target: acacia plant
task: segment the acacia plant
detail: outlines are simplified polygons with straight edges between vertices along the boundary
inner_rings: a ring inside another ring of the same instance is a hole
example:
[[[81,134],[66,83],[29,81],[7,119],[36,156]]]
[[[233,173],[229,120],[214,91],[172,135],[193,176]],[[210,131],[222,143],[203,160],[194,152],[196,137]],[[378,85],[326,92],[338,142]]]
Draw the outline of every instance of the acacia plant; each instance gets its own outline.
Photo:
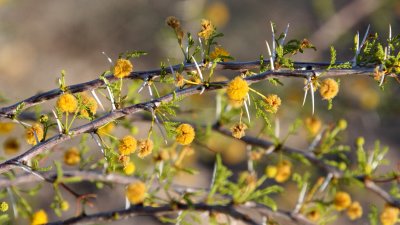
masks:
[[[8,136],[3,144],[6,157],[1,158],[0,171],[1,224],[25,223],[44,224],[106,223],[140,215],[147,215],[161,222],[180,224],[223,224],[241,221],[247,224],[327,224],[339,219],[350,221],[365,219],[371,223],[388,225],[397,223],[400,205],[399,170],[394,167],[384,171],[379,168],[390,163],[385,156],[389,149],[378,142],[373,146],[366,146],[363,135],[347,144],[342,138],[347,126],[346,120],[342,119],[323,124],[314,108],[319,96],[328,103],[324,106],[334,111],[334,98],[340,94],[340,84],[350,76],[355,76],[359,79],[374,79],[382,89],[389,82],[398,81],[400,70],[400,35],[391,35],[385,40],[368,30],[362,38],[357,34],[354,40],[354,59],[337,63],[335,49],[331,47],[331,59],[329,63],[293,61],[292,57],[304,51],[317,49],[306,39],[287,41],[288,28],[280,35],[272,22],[272,41],[266,41],[266,57],[262,56],[251,62],[236,61],[218,41],[223,37],[209,20],[202,20],[200,30],[197,34],[186,33],[177,18],[170,17],[165,21],[175,34],[182,56],[181,62],[173,66],[168,59],[155,70],[135,71],[135,58],[148,54],[141,51],[128,51],[120,54],[117,60],[108,59],[111,65],[98,79],[68,86],[66,73],[62,71],[57,89],[41,93],[0,109],[0,133]],[[272,91],[280,88],[287,79],[304,83],[304,103],[312,106],[295,109],[307,111],[308,117],[296,119],[287,131],[280,131],[279,111],[285,100]],[[224,136],[231,142],[245,143],[247,167],[229,168],[212,142]],[[363,190],[374,193],[383,200],[381,204],[365,204],[365,199],[357,199],[354,190]],[[286,142],[299,132],[307,132],[309,147],[289,146]],[[207,185],[188,184],[184,185],[175,182],[184,173],[198,181],[210,175]],[[203,160],[213,174],[190,165],[193,156]],[[104,192],[113,199],[112,208],[96,206],[96,199],[105,198]],[[27,149],[19,149],[22,141],[26,141],[31,147]],[[12,136],[17,131],[23,132],[24,140]],[[44,195],[49,206],[39,205]],[[226,77],[216,75],[225,70]]]

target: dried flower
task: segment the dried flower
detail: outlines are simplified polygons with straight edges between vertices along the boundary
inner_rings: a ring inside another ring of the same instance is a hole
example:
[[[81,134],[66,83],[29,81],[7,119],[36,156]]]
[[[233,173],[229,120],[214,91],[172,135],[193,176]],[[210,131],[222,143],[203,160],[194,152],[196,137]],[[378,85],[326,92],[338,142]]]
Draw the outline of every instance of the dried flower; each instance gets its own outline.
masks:
[[[315,210],[317,209],[313,210],[307,213],[306,216],[308,220],[309,218],[309,220],[314,222],[318,221],[320,217],[320,213],[319,210]]]
[[[397,221],[399,216],[399,209],[396,207],[391,206],[386,204],[383,210],[380,215],[380,221],[382,224],[383,225],[392,225],[396,224]]]
[[[292,165],[289,161],[285,160],[283,160],[277,164],[277,172],[275,178],[275,179],[278,183],[282,183],[289,179],[289,178],[291,174],[291,169]]]
[[[74,95],[67,93],[65,93],[60,96],[59,97],[56,103],[57,108],[62,112],[70,113],[74,113],[77,109],[78,105],[78,102]]]
[[[355,201],[348,207],[347,212],[348,217],[352,220],[353,220],[357,219],[361,217],[363,213],[363,210],[359,202]]]
[[[143,158],[152,153],[152,152],[154,145],[152,140],[150,139],[145,139],[147,140],[143,140],[139,141],[139,149],[138,156],[141,158]]]
[[[247,83],[241,76],[238,76],[229,82],[229,83],[227,87],[227,93],[229,100],[238,101],[243,102],[247,96],[249,89],[249,87]]]
[[[96,114],[96,113],[98,106],[96,100],[92,97],[88,95],[85,93],[81,93],[81,98],[83,107],[80,111],[80,114],[82,117],[89,118],[91,114],[92,115]]]
[[[3,144],[4,151],[7,155],[11,155],[17,153],[19,151],[20,145],[18,139],[17,139],[13,137],[10,137],[6,139]]]
[[[167,17],[166,21],[167,25],[174,29],[174,30],[179,29],[180,29],[181,25],[179,20],[175,17],[174,16],[171,16]]]
[[[129,60],[125,59],[118,59],[113,69],[113,73],[115,77],[119,78],[123,78],[129,75],[133,70],[133,66],[131,62]]]
[[[126,135],[126,136],[121,139],[120,139],[119,143],[118,148],[120,155],[129,155],[135,152],[136,150],[137,144],[137,140],[133,137],[129,135]]]
[[[215,60],[214,59],[222,57],[222,61],[226,60],[225,59],[224,57],[228,57],[230,56],[229,52],[227,52],[224,48],[217,46],[216,46],[213,52],[210,53],[210,56],[211,60]]]
[[[241,137],[245,136],[245,130],[247,129],[247,125],[243,123],[239,123],[235,125],[231,128],[232,136],[238,139],[243,138]]]
[[[351,204],[351,198],[349,194],[345,192],[337,192],[334,198],[334,201],[333,201],[335,209],[339,211],[341,211],[348,208]]]
[[[80,161],[81,159],[80,154],[77,148],[76,147],[72,147],[65,152],[64,157],[64,163],[67,165],[72,166],[77,165]]]
[[[123,169],[125,174],[128,175],[132,175],[135,171],[136,168],[134,163],[130,162],[127,162],[124,166],[124,168]]]
[[[330,78],[323,80],[320,86],[320,93],[324,100],[329,100],[334,98],[337,94],[339,90],[339,86],[337,82],[333,79]]]
[[[182,124],[178,126],[175,131],[176,131],[176,142],[177,142],[182,145],[189,145],[193,141],[195,136],[195,132],[193,128],[190,124]]]
[[[39,141],[43,140],[44,136],[44,133],[42,125],[38,123],[36,123],[32,125],[32,127],[27,128],[25,134],[25,138],[28,144],[35,145],[37,144],[36,138],[37,136],[37,138]],[[35,136],[35,132],[36,133],[36,137]]]
[[[40,225],[48,223],[48,218],[46,212],[42,209],[38,211],[33,214],[31,222],[31,225]]]
[[[278,111],[279,107],[281,104],[281,100],[278,96],[274,94],[269,94],[271,95],[266,96],[265,100],[266,104],[267,104],[265,108],[267,112],[274,113],[276,113]]]
[[[12,131],[14,127],[14,124],[10,122],[0,122],[0,134],[6,134]]]
[[[144,183],[140,181],[139,181],[129,184],[125,192],[127,198],[131,204],[137,204],[142,203],[145,197],[146,191],[146,187]]]
[[[185,83],[185,81],[183,75],[179,73],[176,73],[175,84],[176,87],[183,87]]]
[[[315,136],[320,130],[322,126],[322,123],[320,119],[316,117],[312,116],[314,117],[309,117],[305,119],[304,123],[307,130],[311,136]]]
[[[215,29],[210,20],[202,19],[201,24],[201,30],[198,34],[198,36],[202,38],[207,40],[211,37],[214,32]]]

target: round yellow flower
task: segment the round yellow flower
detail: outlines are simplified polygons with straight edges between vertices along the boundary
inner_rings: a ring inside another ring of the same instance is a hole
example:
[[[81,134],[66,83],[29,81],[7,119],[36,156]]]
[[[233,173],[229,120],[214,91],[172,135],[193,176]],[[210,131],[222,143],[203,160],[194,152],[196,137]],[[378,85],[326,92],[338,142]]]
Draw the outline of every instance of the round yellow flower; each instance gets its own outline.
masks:
[[[228,57],[230,56],[229,52],[227,52],[224,48],[217,46],[216,46],[213,52],[210,53],[210,57],[212,61],[213,60],[219,57]],[[223,61],[227,59],[222,58],[222,62]]]
[[[380,221],[382,224],[383,225],[392,225],[396,224],[397,221],[399,216],[399,209],[396,207],[391,206],[387,205],[386,205],[383,210],[381,214],[380,215]]]
[[[220,2],[214,2],[207,7],[205,12],[206,18],[210,18],[211,21],[218,27],[224,26],[229,20],[230,15],[228,7],[224,3]]]
[[[319,210],[313,210],[309,212],[308,212],[306,216],[308,220],[309,219],[311,221],[315,222],[319,220],[320,218],[320,214]]]
[[[353,220],[357,219],[361,217],[363,213],[363,210],[359,202],[355,201],[348,207],[347,212],[348,217],[352,220]]]
[[[137,204],[142,203],[145,197],[146,191],[147,191],[146,187],[144,183],[140,181],[139,181],[129,184],[125,192],[127,198],[131,204]]]
[[[176,131],[177,135],[176,136],[176,142],[177,142],[182,145],[189,145],[193,141],[195,136],[195,132],[193,128],[190,124],[182,124],[178,126],[175,131]]]
[[[269,94],[271,95],[266,96],[265,100],[266,104],[267,104],[265,108],[267,112],[274,113],[276,113],[278,111],[279,107],[281,104],[281,100],[278,96],[274,94]]]
[[[98,105],[95,99],[85,93],[81,93],[81,99],[83,107],[82,108],[79,113],[80,113],[80,115],[86,118],[89,118],[90,114],[95,115],[98,107]]]
[[[128,135],[124,137],[119,141],[119,144],[118,149],[121,155],[129,155],[135,152],[136,150],[137,144],[137,140],[133,137],[129,135]]]
[[[339,90],[339,86],[337,82],[333,79],[330,78],[323,80],[320,86],[320,93],[324,100],[329,100],[334,98],[337,94]]]
[[[69,205],[68,201],[65,201],[65,200],[61,202],[60,207],[62,211],[68,211],[70,206]]]
[[[130,162],[126,163],[126,166],[125,164],[123,169],[125,174],[128,175],[132,175],[135,171],[136,168],[134,164],[135,163]]]
[[[152,153],[152,152],[154,145],[152,140],[150,139],[145,139],[147,140],[143,140],[139,141],[139,149],[138,156],[141,158],[143,158]]]
[[[113,73],[115,77],[119,78],[123,78],[129,75],[133,71],[133,67],[132,63],[128,60],[124,59],[118,59],[113,69]]]
[[[14,127],[14,123],[8,122],[0,122],[0,134],[6,134],[12,131]]]
[[[48,218],[46,212],[42,209],[38,211],[33,214],[31,222],[31,225],[40,225],[48,223]]]
[[[265,168],[265,173],[268,178],[275,178],[275,177],[277,174],[278,170],[276,166],[272,166],[270,165]]]
[[[338,122],[337,127],[342,130],[345,130],[347,127],[347,121],[343,119],[340,119]]]
[[[201,30],[198,34],[198,36],[202,38],[207,40],[211,37],[214,32],[215,29],[210,20],[202,19],[201,24]]]
[[[0,208],[1,213],[2,212],[6,212],[7,211],[9,207],[8,203],[3,201],[2,203],[1,201]]]
[[[336,210],[341,211],[348,208],[351,204],[351,198],[349,194],[345,192],[337,192],[334,198],[334,199],[333,203]]]
[[[229,100],[238,101],[243,102],[244,100],[247,96],[249,89],[249,87],[247,83],[241,76],[237,76],[231,81],[229,83],[227,87],[227,93]]]
[[[77,148],[73,147],[72,147],[65,152],[64,157],[64,163],[67,165],[72,166],[77,165],[80,161],[81,159],[80,154]]]
[[[275,178],[276,182],[281,183],[282,183],[289,179],[291,174],[291,169],[292,165],[289,161],[285,160],[284,160],[277,164],[277,172]]]
[[[38,123],[36,123],[32,125],[32,127],[27,128],[25,134],[25,138],[28,144],[35,145],[37,144],[36,137],[35,139],[35,134],[36,132],[36,136],[39,141],[43,140],[44,136],[44,133],[42,125]]]
[[[20,145],[17,139],[13,137],[9,137],[11,138],[7,138],[3,144],[4,151],[7,155],[11,155],[17,153],[19,151]]]
[[[59,97],[56,104],[57,108],[62,112],[73,113],[76,111],[78,106],[78,102],[74,95],[67,93],[65,93],[60,96]]]
[[[243,123],[239,123],[235,125],[231,128],[232,136],[238,139],[241,139],[244,135],[245,137],[245,130],[247,129],[247,125]]]
[[[311,136],[315,136],[320,130],[322,126],[322,123],[320,119],[316,117],[309,117],[305,119],[304,123],[307,130]]]

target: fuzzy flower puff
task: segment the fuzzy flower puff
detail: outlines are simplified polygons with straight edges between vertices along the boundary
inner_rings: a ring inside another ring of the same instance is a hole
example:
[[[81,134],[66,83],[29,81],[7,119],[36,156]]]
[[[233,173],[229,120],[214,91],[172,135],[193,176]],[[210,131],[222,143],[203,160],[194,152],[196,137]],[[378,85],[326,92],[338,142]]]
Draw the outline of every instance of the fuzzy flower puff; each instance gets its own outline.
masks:
[[[145,139],[147,140],[143,140],[139,141],[139,148],[138,157],[143,158],[147,156],[152,153],[152,152],[154,145],[152,140],[150,139]]]
[[[139,204],[143,202],[147,189],[144,183],[140,181],[139,181],[129,184],[125,192],[125,194],[127,198],[131,204]]]
[[[129,75],[133,70],[133,66],[131,62],[129,60],[125,59],[118,59],[114,67],[113,68],[113,73],[115,77],[119,78],[123,78]]]
[[[210,53],[210,57],[212,61],[213,60],[219,57],[228,57],[230,56],[229,52],[227,52],[224,48],[217,46],[216,46],[213,52]],[[223,61],[227,59],[222,58],[222,62]]]
[[[78,102],[74,95],[67,93],[65,93],[60,96],[59,97],[56,103],[57,109],[64,113],[75,113],[75,110],[76,112],[78,106]]]
[[[135,171],[136,167],[135,167],[134,163],[130,162],[127,162],[124,166],[123,170],[126,175],[132,175]]]
[[[282,183],[289,179],[291,174],[292,166],[293,165],[289,162],[291,161],[283,160],[277,164],[277,172],[275,176],[275,178],[276,182],[281,183]]]
[[[398,220],[399,214],[400,212],[398,208],[392,206],[386,205],[385,206],[381,214],[380,215],[380,221],[382,224],[383,225],[392,225],[396,224],[397,220]]]
[[[38,211],[33,214],[31,222],[31,225],[39,225],[48,223],[48,218],[46,212],[42,209]]]
[[[249,87],[247,83],[241,76],[238,76],[229,82],[226,90],[229,100],[236,102],[243,102],[247,96],[247,95],[249,91]]]
[[[43,140],[44,136],[44,131],[42,125],[38,123],[36,123],[32,125],[32,127],[27,128],[25,134],[25,138],[28,144],[35,145],[37,144],[36,138],[40,141]],[[35,135],[36,133],[36,137],[35,138]]]
[[[348,217],[352,220],[354,220],[360,218],[362,216],[363,212],[362,208],[359,202],[355,201],[348,207],[347,212]]]
[[[137,144],[137,140],[133,137],[129,135],[128,135],[124,137],[119,141],[118,149],[120,154],[123,155],[129,155],[135,152],[136,150]]]
[[[271,95],[266,96],[265,101],[266,105],[265,110],[268,112],[272,113],[276,113],[278,110],[281,104],[281,100],[278,96],[274,94],[269,94]]]
[[[330,100],[334,98],[337,94],[339,90],[339,86],[337,82],[333,79],[329,78],[322,81],[322,83],[320,85],[320,93],[324,100]]]
[[[182,145],[189,145],[193,141],[195,136],[195,132],[193,128],[190,124],[185,124],[185,123],[178,126],[175,131],[176,131],[177,135],[176,136],[176,142],[177,142]]]
[[[247,125],[243,123],[239,123],[235,125],[231,128],[232,136],[238,139],[241,139],[244,135],[245,137],[245,130],[247,129]]]
[[[78,149],[74,147],[72,147],[65,152],[64,157],[64,163],[67,165],[72,166],[76,165],[80,162],[81,158]]]
[[[335,195],[333,202],[334,206],[336,210],[341,211],[347,209],[351,204],[351,198],[349,194],[345,192],[337,192]]]
[[[96,113],[98,106],[96,100],[92,97],[86,94],[86,93],[82,93],[80,94],[83,107],[79,112],[82,117],[89,118],[89,111],[92,115],[96,114]]]
[[[215,28],[211,22],[211,21],[204,19],[201,22],[201,30],[198,34],[198,36],[206,40],[207,40],[211,37],[215,30]]]

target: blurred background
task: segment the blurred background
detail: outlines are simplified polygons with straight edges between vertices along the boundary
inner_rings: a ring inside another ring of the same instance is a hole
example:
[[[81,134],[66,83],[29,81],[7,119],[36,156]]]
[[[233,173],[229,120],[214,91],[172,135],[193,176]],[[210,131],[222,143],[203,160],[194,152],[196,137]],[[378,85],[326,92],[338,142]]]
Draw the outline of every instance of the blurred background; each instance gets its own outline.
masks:
[[[166,16],[175,16],[179,18],[185,30],[195,34],[199,31],[201,18],[209,18],[225,36],[218,41],[238,61],[258,60],[260,54],[267,55],[265,40],[271,41],[270,21],[276,22],[278,33],[283,32],[288,22],[290,26],[287,40],[308,38],[319,51],[309,51],[294,58],[298,61],[329,61],[329,49],[332,44],[337,50],[337,61],[345,61],[353,58],[353,38],[358,30],[363,35],[369,23],[373,32],[378,32],[383,40],[387,39],[390,23],[395,36],[400,33],[400,0],[310,0],[262,1],[250,0],[246,1],[168,0],[137,0],[133,1],[125,0],[114,1],[102,0],[91,1],[83,0],[59,1],[0,0],[0,94],[8,101],[1,105],[5,106],[40,92],[56,88],[61,69],[66,71],[68,85],[95,79],[110,66],[102,51],[115,60],[119,53],[131,50],[142,50],[150,54],[134,61],[135,70],[146,70],[158,68],[161,62],[169,58],[174,64],[182,61],[181,53],[172,30],[165,23]],[[318,99],[316,114],[326,123],[333,123],[341,118],[347,119],[349,126],[343,139],[347,144],[352,144],[357,136],[365,136],[367,145],[372,148],[376,138],[391,148],[390,156],[394,161],[385,168],[390,169],[399,162],[395,160],[398,156],[400,123],[398,116],[400,111],[399,96],[399,84],[392,80],[386,84],[385,90],[381,91],[373,79],[350,77],[342,80],[339,95],[334,101],[334,110],[328,112],[326,103]],[[284,102],[279,116],[283,133],[296,117],[304,118],[312,114],[310,101],[301,109],[303,82],[284,80],[285,88],[267,87],[279,94]],[[244,146],[237,142],[219,151],[226,152],[225,161],[234,168],[245,169]],[[202,182],[206,187],[213,162],[201,161],[195,165],[206,174]],[[299,134],[297,138],[290,139],[287,144],[300,148],[307,146],[307,141],[297,141],[305,138],[305,134]],[[367,205],[369,202],[362,191],[353,197]],[[214,106],[203,99],[201,103],[212,111]],[[290,206],[296,198],[296,193],[293,198],[281,200]],[[209,143],[214,146],[228,146],[218,143]],[[107,203],[113,197],[104,195]],[[354,224],[362,224],[366,221],[360,220]],[[348,223],[347,219],[337,223]],[[375,200],[375,195],[367,196]],[[228,143],[229,139],[220,139]],[[258,84],[259,89],[264,87]]]

